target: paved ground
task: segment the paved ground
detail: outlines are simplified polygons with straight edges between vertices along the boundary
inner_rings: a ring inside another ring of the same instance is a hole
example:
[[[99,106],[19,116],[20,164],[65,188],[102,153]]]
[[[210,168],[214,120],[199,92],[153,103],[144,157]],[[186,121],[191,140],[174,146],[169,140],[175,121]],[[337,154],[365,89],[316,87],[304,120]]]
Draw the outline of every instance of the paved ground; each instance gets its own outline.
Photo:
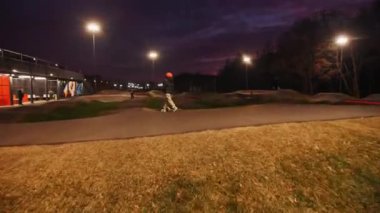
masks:
[[[34,123],[0,124],[0,146],[17,145],[44,144],[52,144],[110,139],[116,139],[179,133],[215,129],[288,122],[296,122],[318,120],[329,120],[376,116],[380,116],[380,107],[372,106],[348,106],[326,105],[261,105],[231,108],[202,110],[186,110],[173,113],[161,113],[156,111],[136,108],[126,110],[116,114],[100,117],[74,120]]]
[[[30,102],[23,102],[23,106],[38,106],[49,103],[53,102],[53,100],[48,101],[44,100],[35,100],[33,104]],[[0,109],[16,108],[23,107],[19,105],[18,104],[17,100],[14,104],[15,105],[0,106]]]

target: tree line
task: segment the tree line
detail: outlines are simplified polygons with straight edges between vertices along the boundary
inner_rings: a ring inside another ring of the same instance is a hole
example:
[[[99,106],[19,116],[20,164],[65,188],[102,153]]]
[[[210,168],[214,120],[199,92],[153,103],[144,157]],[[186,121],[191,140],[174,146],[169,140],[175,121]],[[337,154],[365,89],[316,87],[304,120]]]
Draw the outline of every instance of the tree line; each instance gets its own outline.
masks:
[[[268,45],[256,55],[253,66],[248,68],[248,83],[250,89],[267,89],[282,88],[293,89],[304,93],[313,94],[321,92],[340,92],[359,97],[374,93],[380,93],[380,0],[376,0],[367,8],[360,9],[354,16],[337,11],[321,11],[309,17],[296,21],[287,31],[280,35],[274,45]],[[244,89],[246,72],[245,66],[242,62],[240,54],[233,59],[227,60],[224,66],[220,71],[217,78],[217,89],[222,92]],[[349,39],[348,44],[340,46],[336,44],[336,37],[340,34],[346,35]]]

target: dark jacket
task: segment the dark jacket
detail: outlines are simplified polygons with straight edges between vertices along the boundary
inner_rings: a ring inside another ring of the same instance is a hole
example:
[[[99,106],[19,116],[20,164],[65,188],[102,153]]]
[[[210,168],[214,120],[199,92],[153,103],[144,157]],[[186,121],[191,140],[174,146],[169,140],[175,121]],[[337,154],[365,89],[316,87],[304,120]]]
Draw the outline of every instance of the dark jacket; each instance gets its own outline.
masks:
[[[24,94],[21,90],[18,90],[17,93],[18,98],[21,99],[23,98]]]
[[[172,94],[174,91],[174,84],[173,79],[170,79],[166,78],[164,82],[164,92],[167,93]]]

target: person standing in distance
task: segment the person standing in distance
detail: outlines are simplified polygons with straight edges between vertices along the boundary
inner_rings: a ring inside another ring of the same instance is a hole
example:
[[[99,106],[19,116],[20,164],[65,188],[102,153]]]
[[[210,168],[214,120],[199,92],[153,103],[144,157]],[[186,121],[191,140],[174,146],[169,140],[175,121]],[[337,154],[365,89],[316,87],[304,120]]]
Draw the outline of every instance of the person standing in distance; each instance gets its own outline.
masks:
[[[167,72],[165,75],[164,88],[166,99],[165,103],[161,111],[161,112],[165,112],[169,111],[176,112],[178,109],[173,100],[172,99],[172,95],[174,91],[174,86],[173,75],[171,72]]]
[[[22,90],[23,89],[19,89],[17,92],[18,100],[19,105],[23,105],[23,102],[22,104],[23,100],[24,94]]]

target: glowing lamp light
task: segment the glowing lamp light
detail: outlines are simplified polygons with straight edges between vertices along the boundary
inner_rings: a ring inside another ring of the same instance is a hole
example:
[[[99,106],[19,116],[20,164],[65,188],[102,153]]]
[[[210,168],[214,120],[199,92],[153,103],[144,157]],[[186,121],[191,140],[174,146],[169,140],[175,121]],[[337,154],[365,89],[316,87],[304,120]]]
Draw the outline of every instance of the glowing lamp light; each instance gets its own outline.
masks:
[[[247,65],[253,64],[252,63],[252,58],[251,57],[247,55],[243,55],[243,63]]]
[[[348,37],[344,35],[341,35],[337,37],[335,43],[339,46],[345,46],[349,43],[349,39]]]
[[[148,58],[152,60],[156,60],[159,56],[158,52],[154,51],[150,51],[148,54]]]
[[[87,31],[93,33],[97,33],[101,31],[101,27],[98,23],[94,22],[91,22],[87,24],[86,27]]]

